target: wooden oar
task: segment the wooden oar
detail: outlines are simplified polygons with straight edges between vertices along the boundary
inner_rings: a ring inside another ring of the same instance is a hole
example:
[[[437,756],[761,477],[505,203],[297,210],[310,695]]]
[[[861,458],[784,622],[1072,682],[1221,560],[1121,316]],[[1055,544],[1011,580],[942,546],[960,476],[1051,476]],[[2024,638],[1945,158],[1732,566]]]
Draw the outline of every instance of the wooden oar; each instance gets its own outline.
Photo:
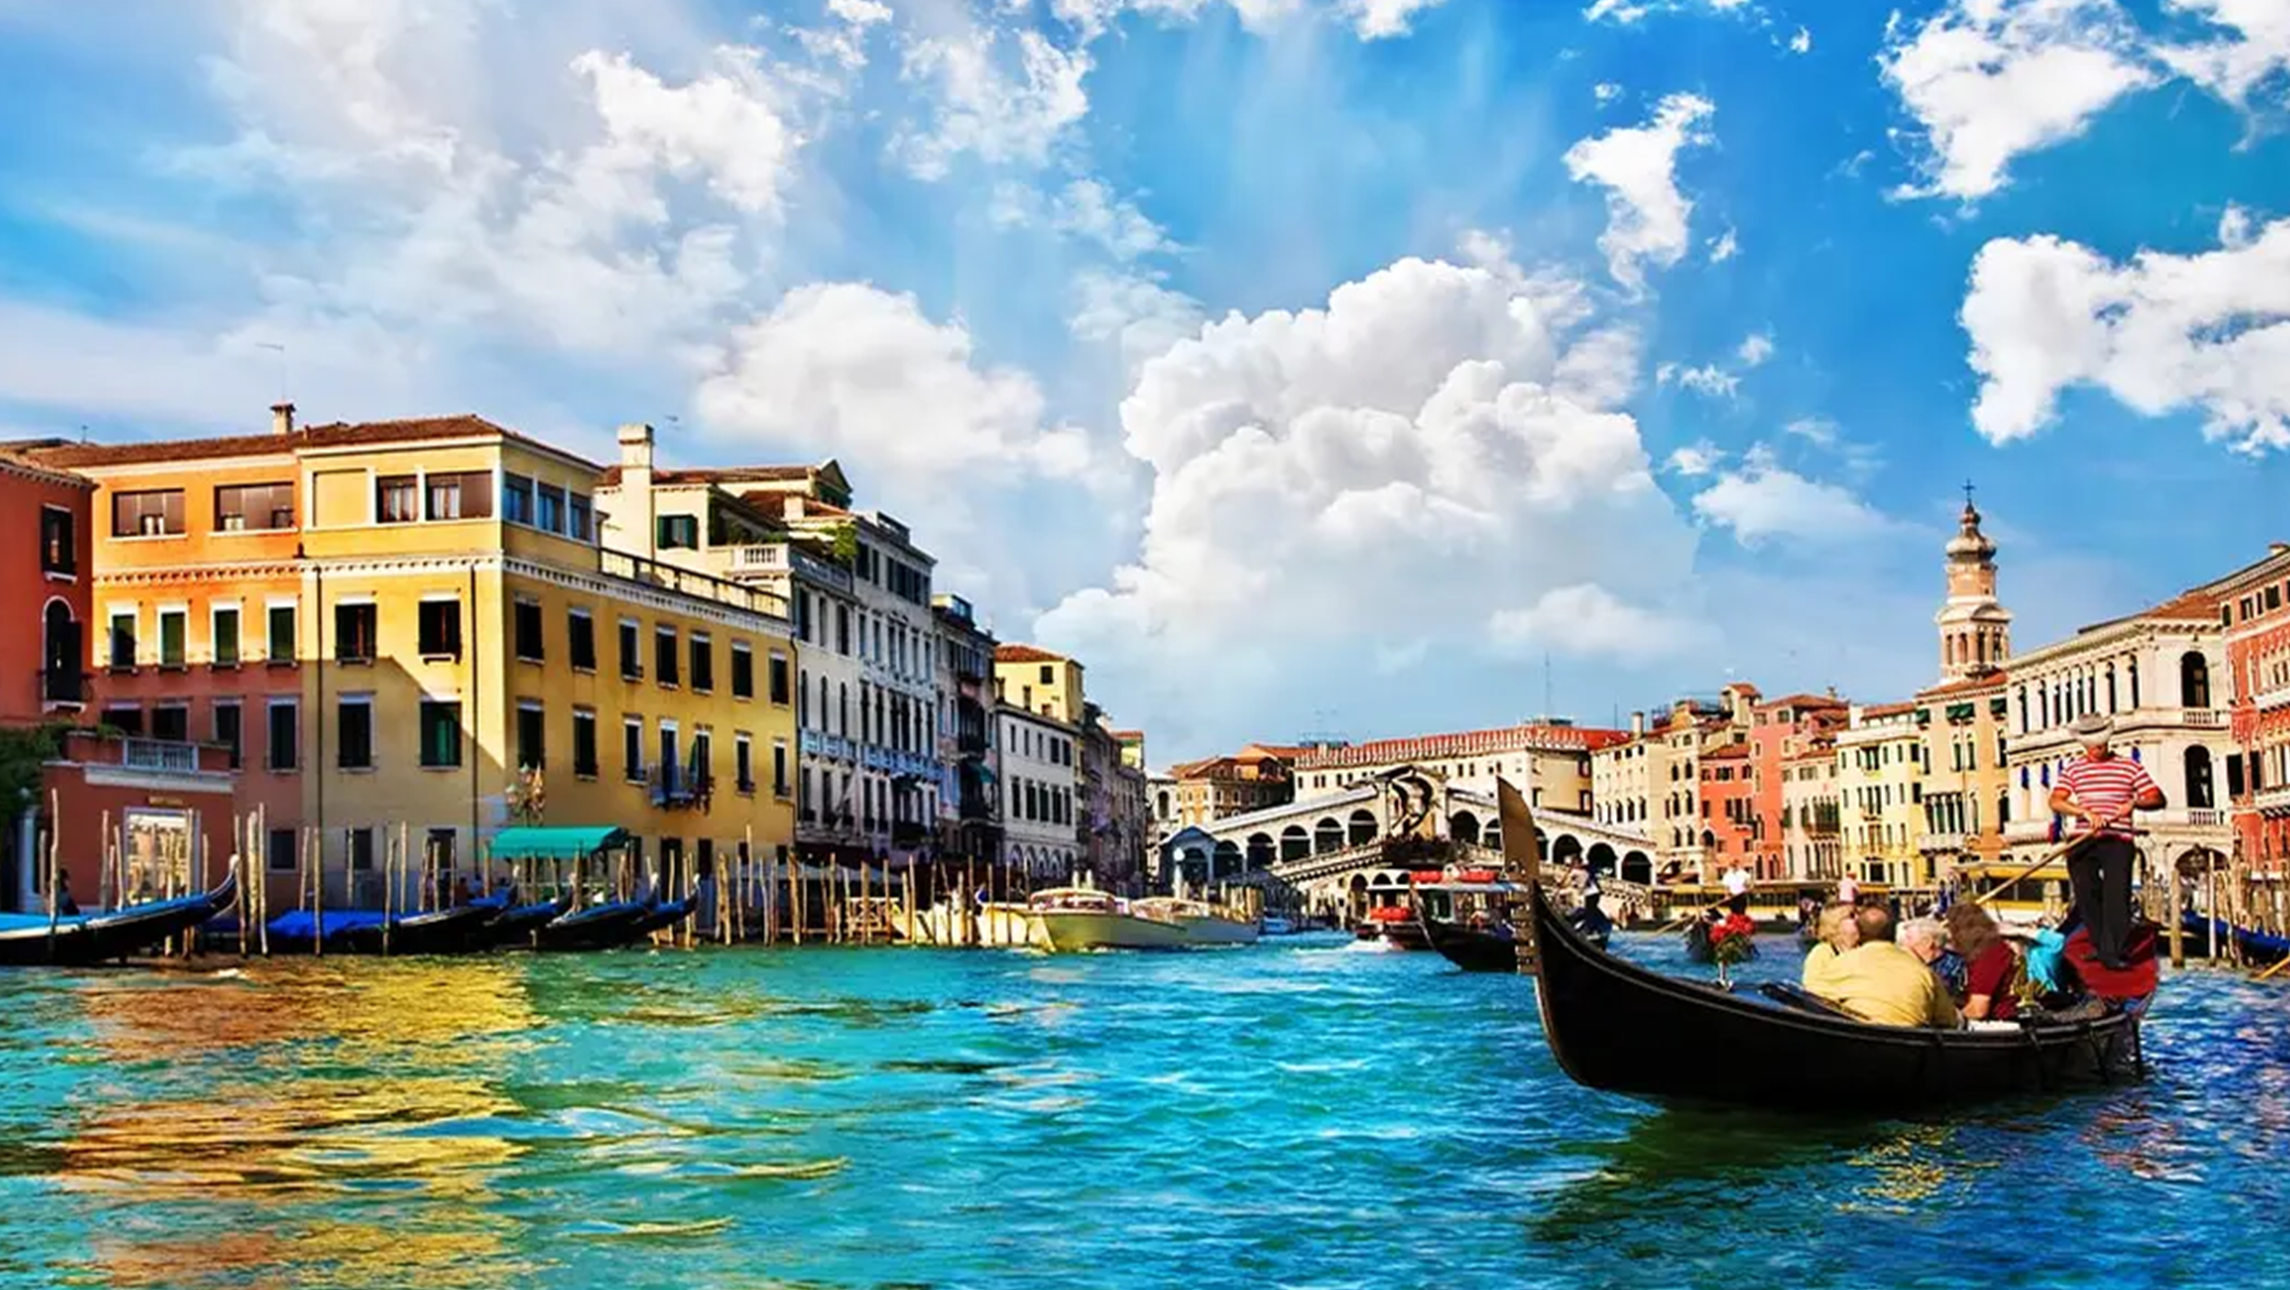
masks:
[[[2012,877],[1988,891],[1972,898],[1973,904],[1984,904],[1996,898],[2012,886],[2065,857],[2097,834],[2085,834],[2069,840],[2047,853]]]
[[[2282,972],[2286,967],[2290,967],[2290,954],[2256,975],[2255,980],[2265,981]]]

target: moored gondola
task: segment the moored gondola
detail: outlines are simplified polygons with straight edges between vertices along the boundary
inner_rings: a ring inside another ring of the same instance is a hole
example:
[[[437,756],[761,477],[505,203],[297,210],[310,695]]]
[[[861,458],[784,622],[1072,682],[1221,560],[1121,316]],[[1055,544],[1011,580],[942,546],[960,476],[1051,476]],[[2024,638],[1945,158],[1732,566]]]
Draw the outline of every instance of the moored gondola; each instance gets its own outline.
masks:
[[[2214,936],[2221,942],[2231,940],[2240,952],[2244,961],[2255,964],[2271,964],[2290,954],[2290,938],[2232,924],[2222,919],[2211,919],[2194,910],[2183,914],[2184,952],[2209,957],[2217,956],[2212,941]]]
[[[187,896],[94,913],[55,917],[42,914],[0,914],[0,965],[88,965],[112,961],[139,953],[204,924],[235,898],[237,881],[235,871],[213,889]]]
[[[564,914],[572,907],[573,893],[567,892],[553,900],[510,905],[476,932],[473,939],[485,948],[530,948],[536,930]]]
[[[2127,1080],[2142,1074],[2136,1004],[2084,1021],[1951,1031],[1875,1025],[1809,1006],[1787,1009],[1696,982],[1670,978],[1595,949],[1573,930],[1533,879],[1536,862],[1530,845],[1523,862],[1530,879],[1524,920],[1543,1029],[1554,1056],[1569,1076],[1588,1087],[1651,1098],[1717,1102],[1789,1111],[1901,1112],[1917,1107]],[[1533,838],[1532,820],[1522,797],[1505,781],[1498,784],[1504,837]]]
[[[534,948],[546,950],[592,950],[612,948],[632,942],[643,934],[642,924],[657,909],[652,901],[629,900],[593,905],[563,913],[537,929],[534,934]]]

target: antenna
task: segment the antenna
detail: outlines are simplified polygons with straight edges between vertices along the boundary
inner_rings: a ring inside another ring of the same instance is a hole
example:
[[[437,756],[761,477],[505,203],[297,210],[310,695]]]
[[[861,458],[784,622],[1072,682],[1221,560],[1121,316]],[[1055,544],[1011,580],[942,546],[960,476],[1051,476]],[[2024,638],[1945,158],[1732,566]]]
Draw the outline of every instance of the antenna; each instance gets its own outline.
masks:
[[[1543,719],[1546,723],[1554,713],[1551,659],[1550,653],[1546,650],[1543,655],[1544,689]]]

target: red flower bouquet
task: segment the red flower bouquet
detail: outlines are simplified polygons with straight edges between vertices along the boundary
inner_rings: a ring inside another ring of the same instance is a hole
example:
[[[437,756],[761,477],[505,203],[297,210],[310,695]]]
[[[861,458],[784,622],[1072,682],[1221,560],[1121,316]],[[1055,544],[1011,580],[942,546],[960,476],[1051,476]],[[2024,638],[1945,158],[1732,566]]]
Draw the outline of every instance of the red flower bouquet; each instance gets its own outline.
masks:
[[[1746,915],[1730,912],[1711,926],[1709,933],[1709,942],[1712,961],[1722,966],[1728,966],[1745,961],[1753,955],[1754,924]]]

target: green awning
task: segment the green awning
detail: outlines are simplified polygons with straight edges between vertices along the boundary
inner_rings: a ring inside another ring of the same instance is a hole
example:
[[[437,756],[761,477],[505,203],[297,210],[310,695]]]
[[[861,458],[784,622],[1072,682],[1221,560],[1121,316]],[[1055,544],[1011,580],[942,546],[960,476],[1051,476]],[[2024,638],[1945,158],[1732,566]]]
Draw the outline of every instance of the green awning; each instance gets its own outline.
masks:
[[[491,857],[498,860],[575,858],[626,845],[630,837],[623,829],[607,826],[573,827],[512,826],[501,830],[489,843]]]

